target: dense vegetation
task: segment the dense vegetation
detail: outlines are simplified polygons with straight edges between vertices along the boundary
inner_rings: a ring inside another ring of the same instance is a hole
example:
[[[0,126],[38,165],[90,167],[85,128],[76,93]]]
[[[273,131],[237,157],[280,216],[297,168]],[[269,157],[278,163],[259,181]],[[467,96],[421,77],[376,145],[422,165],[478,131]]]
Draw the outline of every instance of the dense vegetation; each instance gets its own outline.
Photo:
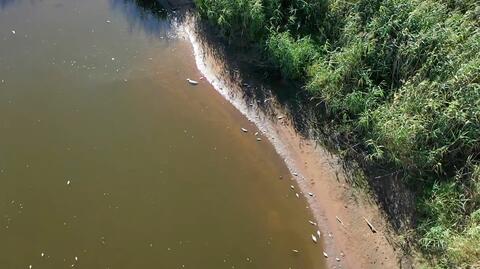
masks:
[[[366,160],[383,164],[401,172],[409,186],[415,185],[419,191],[418,211],[421,219],[416,228],[418,246],[428,258],[429,266],[447,268],[480,268],[480,3],[475,0],[235,0],[196,0],[201,16],[215,25],[226,39],[242,46],[262,48],[265,57],[280,70],[284,77],[304,84],[306,89],[336,128],[354,143],[360,143],[364,149]]]

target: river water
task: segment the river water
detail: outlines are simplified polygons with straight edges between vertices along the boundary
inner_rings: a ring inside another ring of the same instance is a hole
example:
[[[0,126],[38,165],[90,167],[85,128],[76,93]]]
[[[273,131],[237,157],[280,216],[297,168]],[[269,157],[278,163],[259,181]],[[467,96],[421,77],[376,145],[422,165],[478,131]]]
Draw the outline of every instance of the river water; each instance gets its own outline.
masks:
[[[109,0],[0,0],[0,268],[99,268],[122,269],[153,268],[186,268],[209,269],[223,268],[294,269],[325,268],[321,244],[312,243],[311,236],[317,229],[307,222],[313,218],[302,195],[297,199],[287,168],[264,136],[253,135],[257,130],[206,82],[201,80],[189,42],[176,36],[171,17],[157,10],[147,1]],[[195,87],[186,82],[186,78],[198,79],[201,83]]]

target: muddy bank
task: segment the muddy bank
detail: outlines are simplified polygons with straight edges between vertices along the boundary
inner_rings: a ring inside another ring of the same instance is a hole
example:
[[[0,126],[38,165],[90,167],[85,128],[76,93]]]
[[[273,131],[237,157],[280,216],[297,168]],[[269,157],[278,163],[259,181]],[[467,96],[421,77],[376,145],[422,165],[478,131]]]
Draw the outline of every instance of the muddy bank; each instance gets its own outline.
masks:
[[[308,137],[308,129],[303,134],[299,134],[288,108],[281,106],[276,97],[272,94],[270,89],[262,87],[262,94],[261,98],[249,94],[252,88],[259,86],[246,83],[242,80],[242,75],[226,61],[220,50],[213,44],[204,38],[193,18],[189,18],[181,27],[191,43],[197,66],[209,83],[225,98],[230,102],[261,130],[274,146],[279,155],[283,158],[292,174],[292,178],[282,180],[295,180],[306,198],[319,226],[328,256],[328,264],[333,268],[399,268],[400,250],[395,248],[391,242],[392,232],[386,219],[377,205],[368,196],[352,188],[339,159],[325,150],[313,139]],[[376,232],[372,232],[366,220],[373,224]]]

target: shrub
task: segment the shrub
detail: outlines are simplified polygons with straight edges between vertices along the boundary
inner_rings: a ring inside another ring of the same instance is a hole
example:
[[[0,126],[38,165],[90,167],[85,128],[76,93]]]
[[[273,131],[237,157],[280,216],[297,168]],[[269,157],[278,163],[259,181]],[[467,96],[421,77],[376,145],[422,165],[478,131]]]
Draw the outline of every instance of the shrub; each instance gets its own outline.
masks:
[[[309,37],[306,37],[296,40],[291,36],[289,32],[285,32],[283,33],[275,33],[270,36],[267,42],[267,49],[273,63],[280,68],[284,76],[294,79],[302,79],[306,74],[306,68],[314,61],[317,56],[317,52],[315,46]]]

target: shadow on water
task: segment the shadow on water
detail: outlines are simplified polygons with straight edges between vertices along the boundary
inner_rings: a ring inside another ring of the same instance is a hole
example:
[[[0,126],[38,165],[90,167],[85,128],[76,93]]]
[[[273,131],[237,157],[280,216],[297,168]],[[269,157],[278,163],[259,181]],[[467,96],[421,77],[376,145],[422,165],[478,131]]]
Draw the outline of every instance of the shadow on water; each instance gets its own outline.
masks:
[[[0,10],[3,10],[10,6],[18,0],[0,0]]]
[[[149,35],[157,37],[165,37],[171,28],[171,25],[168,12],[160,5],[156,1],[134,0],[110,0],[110,6],[112,10],[119,11],[125,16],[130,26],[130,31],[134,32],[139,28],[146,32]]]
[[[148,0],[109,0],[110,6],[113,10],[119,11],[126,17],[132,32],[136,31],[139,28],[149,35],[159,38],[163,38],[168,37],[168,34],[172,28],[173,24],[181,23],[185,16],[186,11],[191,5],[183,4],[177,7],[171,4],[172,0],[168,1]]]

